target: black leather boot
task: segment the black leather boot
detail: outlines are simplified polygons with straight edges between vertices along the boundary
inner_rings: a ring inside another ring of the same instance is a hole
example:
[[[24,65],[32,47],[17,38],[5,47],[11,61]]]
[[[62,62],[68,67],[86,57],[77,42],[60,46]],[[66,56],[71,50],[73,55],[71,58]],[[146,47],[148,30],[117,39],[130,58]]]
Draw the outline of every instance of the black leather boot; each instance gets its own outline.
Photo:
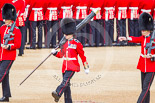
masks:
[[[9,97],[2,97],[1,99],[0,97],[0,102],[9,102]]]
[[[53,90],[52,94],[53,98],[54,96],[55,102],[58,102],[60,97],[55,90],[54,92]]]

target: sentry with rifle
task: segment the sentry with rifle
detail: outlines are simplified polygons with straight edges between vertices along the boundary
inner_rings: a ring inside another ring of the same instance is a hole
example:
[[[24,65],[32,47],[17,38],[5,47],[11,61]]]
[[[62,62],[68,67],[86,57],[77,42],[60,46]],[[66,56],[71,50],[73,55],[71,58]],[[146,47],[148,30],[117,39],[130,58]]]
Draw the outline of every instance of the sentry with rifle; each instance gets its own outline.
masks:
[[[7,3],[3,5],[2,12],[2,17],[5,24],[0,27],[0,36],[1,40],[0,55],[0,83],[2,82],[3,97],[1,99],[0,97],[0,102],[9,102],[9,98],[11,97],[11,92],[10,88],[9,79],[10,70],[16,58],[16,49],[19,49],[21,45],[21,33],[19,29],[20,28],[15,27],[15,22],[17,17],[16,10],[15,6],[11,4]]]
[[[154,43],[155,45],[154,30],[154,26],[153,19],[152,15],[149,14],[145,12],[144,12],[140,14],[139,19],[139,29],[141,32],[142,36],[138,37],[131,36],[126,38],[127,37],[119,37],[119,41],[126,40],[131,43],[140,43],[141,45],[141,52],[138,63],[137,68],[138,69],[140,70],[141,78],[141,83],[142,91],[140,93],[139,97],[137,101],[137,103],[149,103],[150,101],[150,89],[151,85],[153,82],[154,75],[155,69],[155,63],[154,59],[155,49]],[[126,61],[129,62],[131,61]]]
[[[76,28],[76,32],[83,28],[95,15],[99,12],[97,9],[96,11],[92,11],[83,21],[82,19],[82,22],[77,25]],[[25,81],[26,80],[40,67],[53,53],[52,52],[38,65],[25,79],[18,85],[22,85]],[[61,40],[55,49],[56,50],[60,47],[61,47],[65,44],[67,40],[66,39],[64,35]]]

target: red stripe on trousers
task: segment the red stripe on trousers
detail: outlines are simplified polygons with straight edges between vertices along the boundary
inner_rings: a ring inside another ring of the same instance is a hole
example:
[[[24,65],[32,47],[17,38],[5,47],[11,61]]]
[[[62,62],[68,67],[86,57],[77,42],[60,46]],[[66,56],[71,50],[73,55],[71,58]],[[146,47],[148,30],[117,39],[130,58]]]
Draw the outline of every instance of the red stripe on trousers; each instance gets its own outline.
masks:
[[[150,82],[147,90],[141,102],[142,103],[144,99],[145,98],[148,91],[150,87]],[[154,72],[150,81],[151,82],[153,78],[154,74]]]
[[[67,83],[71,77],[73,73],[72,71],[72,73],[69,77],[64,87],[60,90],[59,94],[60,96],[61,91],[64,89],[67,84]]]
[[[1,80],[0,81],[1,83],[4,78],[8,69],[12,62],[13,61],[11,61],[6,70]]]

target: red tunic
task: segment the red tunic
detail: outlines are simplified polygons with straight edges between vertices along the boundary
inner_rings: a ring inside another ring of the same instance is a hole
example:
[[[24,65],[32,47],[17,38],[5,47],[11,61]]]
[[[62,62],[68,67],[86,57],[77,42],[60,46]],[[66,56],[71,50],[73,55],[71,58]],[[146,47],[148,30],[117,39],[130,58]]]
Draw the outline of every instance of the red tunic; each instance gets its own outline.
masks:
[[[5,60],[15,60],[16,56],[16,49],[20,48],[21,44],[21,34],[20,29],[19,29],[16,27],[15,26],[13,33],[14,34],[16,35],[12,36],[11,37],[11,38],[14,37],[14,40],[9,41],[8,44],[11,45],[11,49],[10,50],[4,49],[1,47],[0,48],[0,61]],[[5,42],[5,40],[3,40],[5,34],[6,36],[8,34],[8,30],[12,27],[11,26],[7,27],[8,26],[4,25],[0,27],[0,34],[1,40],[1,44],[4,44]]]
[[[91,2],[90,4],[90,0],[76,0],[75,4],[74,7],[75,5],[75,10],[73,18],[76,19],[85,19],[86,18],[88,14],[88,10],[90,6]]]
[[[152,10],[153,12],[153,18],[155,21],[155,1],[154,1]]]
[[[152,10],[154,1],[153,3],[153,0],[140,0],[140,13],[146,12],[150,14],[151,16],[153,12]]]
[[[30,21],[40,21],[44,20],[44,11],[45,7],[44,3],[45,5],[45,0],[31,0],[30,2],[30,6],[31,12],[29,18]]]
[[[139,17],[139,10],[140,0],[129,0],[129,4],[128,13],[128,18],[132,20],[134,19],[138,19]]]
[[[79,55],[83,63],[83,66],[86,61],[86,57],[85,57],[82,44],[77,40],[75,39],[73,39],[68,41],[64,44],[63,49],[62,49],[57,53],[56,57],[61,58],[63,57],[64,61],[63,59],[62,72],[63,74],[66,70],[71,71],[79,72],[80,70],[80,66],[78,60],[78,55]]]
[[[103,0],[90,0],[90,6],[89,15],[93,9],[94,11],[99,10],[99,12],[95,15],[97,16],[94,16],[92,20],[97,20],[101,19],[101,9],[103,5]]]
[[[106,21],[112,19],[114,19],[115,15],[115,10],[116,0],[104,0],[104,7],[102,8],[103,14],[102,15],[102,19],[105,19]]]
[[[128,42],[138,43],[141,43],[141,55],[139,59],[138,66],[137,64],[137,69],[141,70],[143,72],[155,72],[155,64],[154,60],[153,62],[149,59],[151,58],[144,58],[144,55],[147,55],[147,50],[145,49],[146,45],[146,43],[149,43],[150,41],[150,36],[148,37],[141,36],[139,37],[132,37],[131,36],[132,40]],[[151,51],[151,54],[155,54],[155,49]]]
[[[118,20],[122,19],[126,19],[127,17],[127,10],[128,4],[128,0],[117,0],[116,7],[116,17]]]
[[[45,15],[45,20],[51,21],[56,20],[58,20],[58,11],[60,8],[59,3],[60,5],[60,0],[55,0],[57,1],[53,0],[47,0],[46,3],[46,7],[47,5]]]
[[[72,18],[73,16],[73,12],[74,0],[60,0],[61,3],[59,3],[60,8],[59,17],[59,18],[63,19],[61,18]]]

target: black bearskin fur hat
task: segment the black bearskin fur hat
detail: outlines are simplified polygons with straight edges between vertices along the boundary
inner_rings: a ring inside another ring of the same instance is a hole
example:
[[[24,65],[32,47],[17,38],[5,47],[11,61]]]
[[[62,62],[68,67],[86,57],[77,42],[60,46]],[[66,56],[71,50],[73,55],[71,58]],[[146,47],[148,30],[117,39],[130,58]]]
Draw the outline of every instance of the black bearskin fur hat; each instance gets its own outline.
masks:
[[[74,19],[70,18],[64,18],[63,20],[62,18],[60,25],[62,29],[62,33],[67,35],[74,34],[76,31],[76,24]]]
[[[154,26],[153,23],[153,19],[151,15],[145,12],[141,14],[139,18],[139,26],[140,32],[142,30],[146,30],[153,31]]]
[[[3,6],[2,11],[2,18],[7,20],[11,20],[15,21],[16,17],[16,8],[11,4],[7,3]]]

